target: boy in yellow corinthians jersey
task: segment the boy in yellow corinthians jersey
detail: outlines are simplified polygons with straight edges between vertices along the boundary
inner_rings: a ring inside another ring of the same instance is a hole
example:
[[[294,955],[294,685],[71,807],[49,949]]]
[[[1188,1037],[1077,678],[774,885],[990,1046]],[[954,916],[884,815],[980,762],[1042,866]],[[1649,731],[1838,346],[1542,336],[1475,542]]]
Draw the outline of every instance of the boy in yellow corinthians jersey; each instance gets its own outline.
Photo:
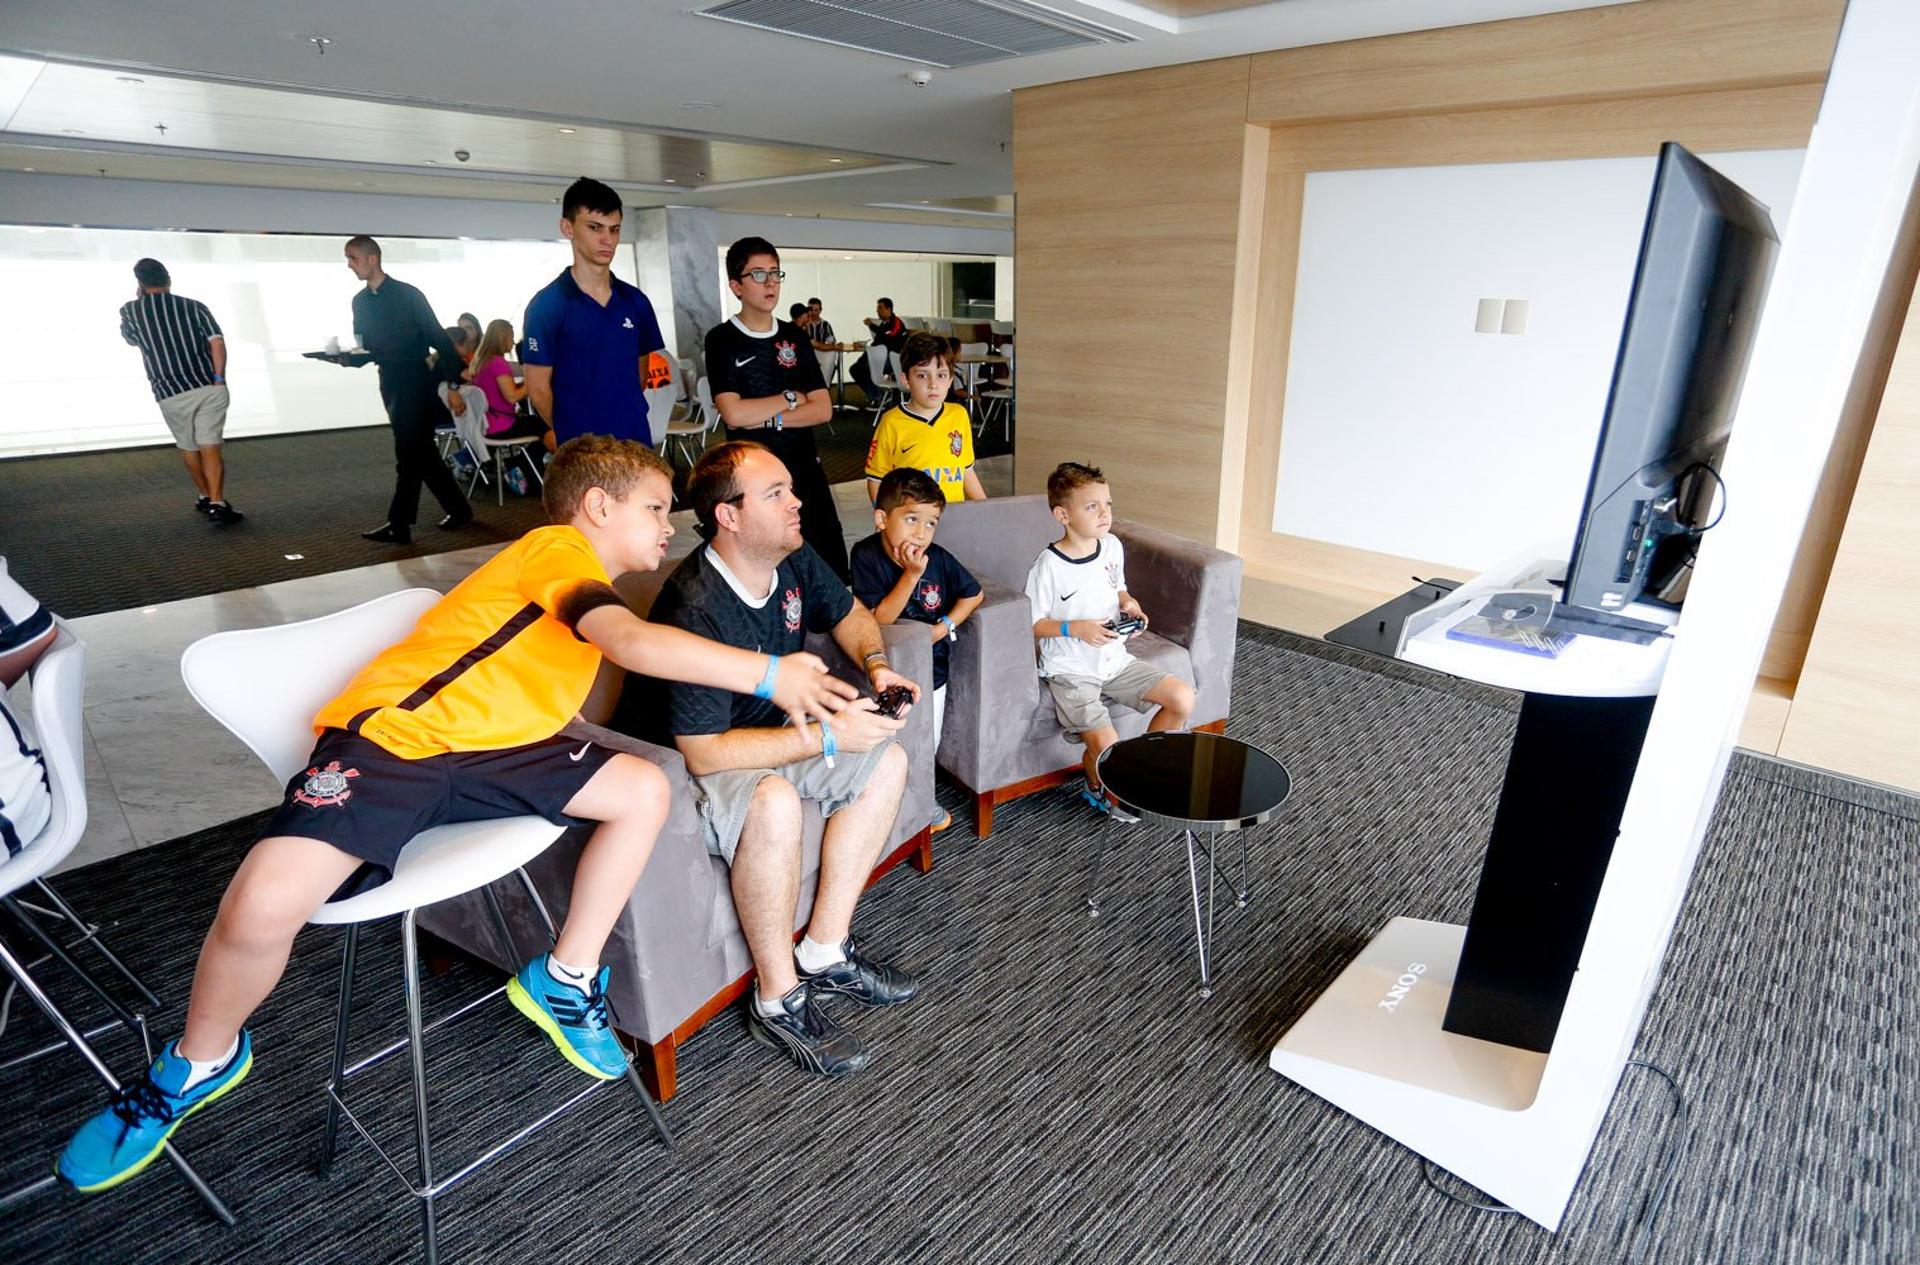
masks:
[[[442,823],[536,814],[558,825],[599,823],[580,858],[565,924],[552,951],[528,962],[508,985],[509,998],[583,1072],[606,1080],[622,1075],[626,1065],[608,1016],[600,951],[644,866],[668,810],[669,785],[653,763],[559,735],[585,700],[603,656],[631,671],[769,698],[799,723],[837,712],[854,693],[812,655],[769,656],[727,646],[634,616],[611,586],[611,576],[658,568],[672,532],[670,470],[657,454],[635,442],[590,434],[561,446],[547,474],[543,502],[553,525],[535,529],[489,560],[424,614],[410,635],[375,658],[314,719],[318,739],[308,768],[292,777],[282,806],[232,879],[200,954],[183,1035],[72,1138],[56,1168],[78,1190],[95,1192],[124,1182],[152,1163],[179,1122],[237,1086],[252,1067],[251,1039],[242,1025],[282,976],[295,934],[330,896],[385,880],[401,848],[418,832]]]
[[[952,377],[947,339],[927,332],[909,335],[900,353],[901,373],[908,399],[885,412],[878,421],[864,468],[870,501],[878,497],[880,480],[893,470],[904,467],[923,471],[939,486],[947,502],[987,498],[975,469],[971,420],[964,406],[946,401]]]

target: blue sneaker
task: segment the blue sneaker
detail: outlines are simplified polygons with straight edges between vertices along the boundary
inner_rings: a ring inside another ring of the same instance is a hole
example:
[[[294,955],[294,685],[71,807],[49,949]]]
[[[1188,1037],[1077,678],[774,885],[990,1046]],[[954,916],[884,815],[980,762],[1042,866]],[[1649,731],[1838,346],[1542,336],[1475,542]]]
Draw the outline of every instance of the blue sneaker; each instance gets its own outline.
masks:
[[[528,962],[507,985],[507,994],[514,1007],[546,1033],[569,1062],[596,1079],[611,1080],[623,1076],[628,1060],[613,1032],[604,992],[610,971],[604,966],[594,979],[589,993],[555,979],[548,970],[549,954],[542,954]]]
[[[1079,796],[1095,810],[1117,822],[1125,824],[1137,824],[1140,819],[1111,801],[1100,791],[1087,784],[1083,784],[1079,789]]]
[[[181,1093],[180,1088],[191,1066],[176,1053],[177,1042],[167,1044],[141,1079],[124,1086],[105,1109],[84,1123],[69,1142],[54,1168],[58,1178],[84,1194],[110,1189],[138,1175],[158,1157],[169,1138],[185,1119],[235,1088],[250,1072],[252,1061],[251,1035],[242,1029],[237,1051],[222,1071]]]

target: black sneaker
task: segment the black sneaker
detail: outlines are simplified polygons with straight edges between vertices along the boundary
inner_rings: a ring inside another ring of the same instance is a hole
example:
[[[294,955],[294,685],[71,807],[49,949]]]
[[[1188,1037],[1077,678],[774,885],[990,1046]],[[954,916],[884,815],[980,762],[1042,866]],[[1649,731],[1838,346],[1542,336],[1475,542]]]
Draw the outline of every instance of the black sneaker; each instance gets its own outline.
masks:
[[[369,541],[402,545],[411,544],[411,528],[395,526],[389,523],[371,531],[361,533],[361,538]]]
[[[244,520],[245,515],[225,502],[212,502],[207,511],[209,517],[215,524],[222,525],[237,523]]]
[[[849,997],[866,1005],[880,1007],[904,1004],[917,995],[918,983],[904,971],[872,960],[859,952],[850,936],[841,946],[845,955],[842,960],[816,973],[799,970],[799,978],[815,995]]]
[[[205,516],[209,514],[211,507],[213,503],[209,497],[203,495],[198,498],[194,505],[194,513]]]
[[[854,1074],[866,1067],[871,1058],[859,1036],[835,1023],[815,1002],[806,983],[802,981],[780,999],[781,1013],[771,1016],[761,1014],[757,1002],[757,991],[750,987],[744,1005],[749,1035],[764,1044],[783,1049],[804,1069],[833,1079]]]

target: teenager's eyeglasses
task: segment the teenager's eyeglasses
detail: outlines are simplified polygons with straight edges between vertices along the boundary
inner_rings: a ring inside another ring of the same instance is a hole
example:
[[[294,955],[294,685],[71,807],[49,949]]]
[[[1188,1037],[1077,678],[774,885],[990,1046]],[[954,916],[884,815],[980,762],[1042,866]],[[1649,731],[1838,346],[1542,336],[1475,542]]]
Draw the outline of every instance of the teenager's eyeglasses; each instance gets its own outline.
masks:
[[[755,268],[740,274],[740,279],[750,279],[756,283],[763,284],[770,280],[783,280],[786,274],[783,270],[773,269]]]

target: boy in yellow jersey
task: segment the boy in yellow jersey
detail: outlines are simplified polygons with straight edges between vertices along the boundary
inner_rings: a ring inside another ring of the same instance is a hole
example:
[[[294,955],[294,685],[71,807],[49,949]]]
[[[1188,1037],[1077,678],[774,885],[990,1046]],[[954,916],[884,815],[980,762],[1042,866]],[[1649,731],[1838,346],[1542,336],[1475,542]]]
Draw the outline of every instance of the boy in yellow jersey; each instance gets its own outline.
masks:
[[[699,683],[770,700],[797,723],[833,716],[855,693],[812,655],[769,656],[731,647],[634,616],[612,587],[611,576],[658,568],[672,533],[670,467],[640,443],[590,434],[561,445],[548,471],[543,500],[552,526],[535,529],[490,559],[424,614],[410,635],[375,658],[314,719],[318,739],[308,768],[292,777],[282,806],[231,881],[202,949],[182,1037],[164,1047],[150,1069],[79,1129],[56,1165],[59,1176],[80,1191],[106,1190],[145,1169],[185,1117],[236,1087],[252,1067],[251,1039],[242,1024],[280,980],[295,935],[326,899],[386,880],[401,848],[418,832],[443,823],[536,814],[560,826],[599,823],[580,857],[566,922],[552,951],[528,962],[507,986],[510,999],[578,1069],[604,1080],[622,1075],[626,1065],[608,1016],[600,951],[644,867],[668,809],[669,785],[653,763],[559,735],[585,700],[603,657],[646,676]]]
[[[904,467],[921,470],[937,483],[947,502],[987,498],[974,467],[971,420],[964,406],[946,401],[952,377],[947,339],[930,333],[916,333],[907,338],[901,352],[901,371],[908,390],[908,400],[881,415],[864,467],[870,501],[878,496],[880,480],[893,470]]]

